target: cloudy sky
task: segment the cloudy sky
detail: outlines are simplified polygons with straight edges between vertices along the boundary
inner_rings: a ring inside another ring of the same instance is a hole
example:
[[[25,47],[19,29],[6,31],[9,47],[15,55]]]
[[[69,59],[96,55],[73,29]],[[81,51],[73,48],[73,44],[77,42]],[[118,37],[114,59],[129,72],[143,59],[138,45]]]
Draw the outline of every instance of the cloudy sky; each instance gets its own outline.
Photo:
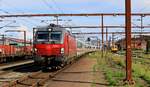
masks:
[[[118,13],[116,12],[120,13],[120,12],[124,13],[125,9],[125,0],[0,0],[0,14],[20,14],[39,13]],[[3,33],[4,33],[5,30],[16,29],[22,29],[27,30],[28,34],[27,34],[29,39],[30,38],[32,37],[32,29],[33,27],[45,25],[51,23],[55,23],[55,21],[52,21],[56,18],[52,17],[36,17],[32,18],[8,18],[0,19],[0,20],[4,20],[0,22],[0,26],[11,25],[19,26],[21,27],[14,28],[6,27],[1,29],[0,32]],[[59,18],[65,21],[61,22],[60,23],[60,24],[65,25],[73,25],[71,26],[80,25],[99,25],[100,23],[100,18],[98,17],[61,17]],[[147,14],[150,10],[150,0],[132,0],[132,11],[133,13],[137,12],[144,13],[142,12],[147,12]],[[124,17],[105,17],[104,20],[104,24],[107,25],[124,25]],[[100,30],[98,29],[84,29],[80,30],[73,30],[75,31],[84,31],[89,32],[93,31],[97,32]],[[134,24],[138,25],[141,23],[140,22],[136,20],[140,18],[141,17],[133,17],[132,20],[133,18],[132,22],[134,22]],[[144,17],[144,25],[149,25],[149,17]],[[22,34],[14,33],[13,32],[14,37],[18,37],[22,38]],[[108,31],[125,31],[122,29],[115,29],[111,30],[111,29]],[[139,29],[134,29],[134,31],[139,31]],[[145,31],[148,31],[150,29],[145,29]],[[15,20],[16,22],[13,21]],[[9,34],[11,33],[6,33]]]

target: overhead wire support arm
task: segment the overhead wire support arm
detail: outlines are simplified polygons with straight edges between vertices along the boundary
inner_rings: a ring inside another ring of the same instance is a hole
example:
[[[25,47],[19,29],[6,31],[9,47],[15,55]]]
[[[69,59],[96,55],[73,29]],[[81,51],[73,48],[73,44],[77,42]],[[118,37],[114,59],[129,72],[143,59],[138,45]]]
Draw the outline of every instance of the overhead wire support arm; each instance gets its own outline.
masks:
[[[67,27],[63,26],[60,28],[102,28],[102,26],[86,26],[88,25],[84,26],[85,25],[81,26],[65,26]],[[103,26],[103,28],[125,28],[125,26],[115,25],[106,25],[108,26]],[[141,26],[131,26],[133,28],[141,28]],[[142,26],[144,28],[150,28],[150,25],[146,25],[148,26]]]
[[[82,34],[102,34],[102,32],[84,32],[80,33],[72,33],[77,35]],[[125,32],[103,32],[103,34],[108,34],[106,35],[111,34],[125,34]],[[130,32],[133,34],[141,34],[141,32]],[[143,34],[150,34],[150,32],[143,32]],[[107,37],[108,39],[108,36]]]
[[[6,15],[0,15],[1,18],[10,17],[38,17],[51,16],[55,17],[58,16],[103,16],[101,15],[106,16],[125,16],[125,13],[80,13],[78,14],[17,14],[13,15],[15,14],[10,15],[12,14]],[[143,15],[146,16],[150,16],[150,13],[133,13],[130,15],[135,16],[139,16]]]

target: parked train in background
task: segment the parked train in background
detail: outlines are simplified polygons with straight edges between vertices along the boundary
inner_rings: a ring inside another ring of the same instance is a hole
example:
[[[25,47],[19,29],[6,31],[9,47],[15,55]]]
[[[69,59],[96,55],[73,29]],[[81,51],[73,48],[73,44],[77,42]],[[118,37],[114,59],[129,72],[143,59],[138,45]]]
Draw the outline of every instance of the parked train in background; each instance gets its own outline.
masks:
[[[32,48],[33,48],[31,44],[25,47],[23,46],[18,46],[16,42],[16,44],[12,44],[10,43],[8,44],[0,44],[0,63],[5,63],[14,61],[19,60],[28,59],[26,58],[31,58],[32,54]]]
[[[77,49],[76,40],[74,36],[67,30],[66,29],[61,27],[60,25],[50,24],[49,26],[43,27],[34,28],[33,31],[34,40],[33,45],[34,50],[35,54],[34,53],[35,57],[34,58],[35,64],[44,64],[46,66],[63,66],[68,63],[72,61],[73,59],[77,54]]]

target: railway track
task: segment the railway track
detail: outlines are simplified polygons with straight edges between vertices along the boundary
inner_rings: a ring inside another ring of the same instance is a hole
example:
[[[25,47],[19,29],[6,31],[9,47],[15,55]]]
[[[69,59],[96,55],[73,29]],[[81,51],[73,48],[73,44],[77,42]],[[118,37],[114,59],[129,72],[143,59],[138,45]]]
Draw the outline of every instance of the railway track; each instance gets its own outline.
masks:
[[[132,56],[134,61],[135,60],[134,62],[139,61],[137,62],[142,62],[140,63],[145,64],[150,65],[150,58],[144,58],[143,56],[136,54],[137,55],[133,54]],[[120,55],[124,56],[126,54],[117,54]]]
[[[7,68],[0,71],[0,86],[2,84],[11,82],[13,80],[19,79],[21,77],[28,74],[30,73],[27,73],[20,72],[16,71],[19,70],[31,67],[32,66],[34,65],[32,64],[26,64],[24,65],[23,65],[12,67]]]
[[[56,71],[46,72],[39,71],[25,76],[17,80],[11,82],[11,83],[3,85],[2,87],[15,87],[13,86],[18,87],[28,87],[28,86],[32,87],[36,87],[44,85],[45,82],[51,79],[64,70],[70,66],[71,65],[67,65],[67,66],[61,69]]]
[[[149,65],[150,67],[150,61],[144,60],[140,58],[134,58],[135,61],[136,59],[135,63],[137,61],[143,64]]]
[[[18,79],[33,72],[36,72],[40,70],[40,67],[35,66],[32,60],[25,60],[27,61],[22,61],[18,62],[18,61],[13,63],[7,64],[2,65],[4,64],[2,64],[0,68],[0,87],[3,85],[1,84],[6,84]]]
[[[49,72],[38,71],[38,72],[31,73],[19,79],[13,81],[9,83],[2,85],[2,87],[30,87],[28,86],[32,87],[36,87],[43,86],[45,83],[46,82],[49,80],[53,79],[54,77],[63,71],[68,68],[73,64],[77,62],[76,60],[80,58],[84,55],[80,55],[80,56],[77,57],[79,58],[75,58],[77,59],[70,64],[67,65],[59,70],[53,71],[53,70]]]

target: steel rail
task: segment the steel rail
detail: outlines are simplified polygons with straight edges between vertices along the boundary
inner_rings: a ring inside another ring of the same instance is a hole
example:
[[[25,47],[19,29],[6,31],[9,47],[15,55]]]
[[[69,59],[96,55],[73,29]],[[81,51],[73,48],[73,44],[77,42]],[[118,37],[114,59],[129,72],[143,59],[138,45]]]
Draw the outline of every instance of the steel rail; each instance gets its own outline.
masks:
[[[41,72],[40,70],[39,72],[33,73],[29,75],[27,75],[17,80],[13,81],[12,82],[8,84],[5,84],[1,87],[12,87],[17,85],[17,84],[22,82],[28,79],[29,79],[30,76],[36,76],[42,73]]]

